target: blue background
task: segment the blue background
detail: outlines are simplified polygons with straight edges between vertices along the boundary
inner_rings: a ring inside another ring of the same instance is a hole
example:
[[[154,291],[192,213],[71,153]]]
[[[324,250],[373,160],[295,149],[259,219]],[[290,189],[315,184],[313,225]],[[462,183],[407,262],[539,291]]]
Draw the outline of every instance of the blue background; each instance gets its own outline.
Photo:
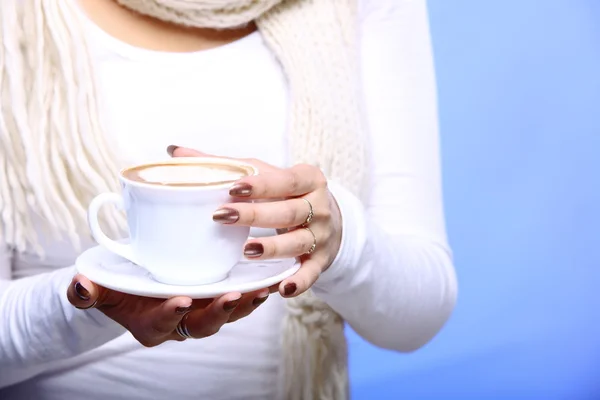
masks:
[[[600,122],[600,0],[429,0],[429,8],[437,67],[443,152],[447,222],[459,278],[459,304],[449,324],[431,344],[415,354],[403,355],[376,349],[350,332],[352,393],[355,400],[477,399],[578,400],[600,399],[600,222]]]

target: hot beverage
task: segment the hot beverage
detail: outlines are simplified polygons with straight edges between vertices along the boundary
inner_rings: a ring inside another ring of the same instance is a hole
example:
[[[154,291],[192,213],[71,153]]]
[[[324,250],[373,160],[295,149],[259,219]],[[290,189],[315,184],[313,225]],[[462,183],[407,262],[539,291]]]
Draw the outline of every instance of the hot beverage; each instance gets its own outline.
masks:
[[[122,173],[123,177],[130,180],[142,183],[171,186],[203,186],[218,185],[232,183],[246,176],[252,174],[252,170],[246,167],[219,163],[188,163],[184,164],[164,163],[158,163],[156,164],[147,164],[125,169]]]
[[[140,165],[124,169],[120,174],[122,193],[105,193],[98,196],[91,202],[88,211],[88,219],[92,233],[97,242],[110,251],[146,269],[155,280],[163,283],[177,285],[197,285],[214,283],[226,278],[229,272],[242,257],[242,248],[249,235],[249,227],[218,224],[213,221],[212,215],[221,205],[237,200],[229,196],[229,190],[233,183],[243,177],[257,174],[256,169],[251,165],[235,160],[216,158],[175,158],[165,162]],[[125,211],[129,230],[128,243],[113,240],[104,234],[98,221],[98,211],[108,202]]]

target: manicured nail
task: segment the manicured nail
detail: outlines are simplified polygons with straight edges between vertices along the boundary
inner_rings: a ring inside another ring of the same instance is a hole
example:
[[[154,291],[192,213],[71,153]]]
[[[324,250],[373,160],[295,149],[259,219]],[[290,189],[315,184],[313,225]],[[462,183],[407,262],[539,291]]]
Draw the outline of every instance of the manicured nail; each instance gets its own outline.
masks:
[[[236,307],[240,304],[241,298],[234,300],[224,303],[223,307],[224,311],[229,312],[233,311]]]
[[[192,307],[190,306],[186,306],[188,307],[177,307],[176,310],[176,314],[185,314],[191,311]]]
[[[180,146],[173,145],[169,145],[166,150],[169,156],[173,157],[173,154],[176,149],[180,147]]]
[[[246,183],[235,183],[230,189],[229,193],[231,196],[238,197],[247,197],[251,195],[252,193],[252,187],[250,184]]]
[[[245,246],[244,251],[244,255],[248,257],[258,257],[262,256],[264,252],[264,248],[263,244],[259,243],[249,243]]]
[[[81,300],[86,301],[90,300],[90,296],[91,296],[89,292],[80,282],[76,282],[74,286],[75,291],[77,295]]]
[[[213,221],[225,224],[231,224],[237,222],[239,218],[239,213],[237,210],[230,208],[221,208],[213,213]]]
[[[285,296],[289,296],[293,295],[296,291],[297,289],[297,285],[294,283],[289,283],[284,286],[284,294]]]
[[[269,295],[267,294],[266,296],[262,297],[258,297],[253,300],[252,303],[253,306],[256,307],[260,306],[262,304],[268,299]]]

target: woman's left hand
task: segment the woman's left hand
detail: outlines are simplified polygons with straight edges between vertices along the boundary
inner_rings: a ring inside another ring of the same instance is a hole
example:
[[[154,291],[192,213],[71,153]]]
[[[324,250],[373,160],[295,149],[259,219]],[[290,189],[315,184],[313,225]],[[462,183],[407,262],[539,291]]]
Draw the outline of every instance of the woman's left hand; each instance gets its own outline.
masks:
[[[337,203],[328,189],[326,178],[319,168],[301,163],[290,168],[281,169],[258,160],[243,159],[259,169],[259,174],[241,179],[232,186],[229,194],[234,198],[258,200],[269,200],[261,202],[236,202],[224,205],[215,211],[213,218],[216,223],[278,229],[279,235],[252,239],[247,242],[244,248],[244,253],[247,258],[257,260],[296,257],[300,258],[302,265],[297,273],[281,282],[277,288],[283,297],[294,297],[308,290],[335,259],[341,243],[342,229],[341,215]],[[168,152],[175,157],[211,156],[195,150],[180,147],[170,146]]]

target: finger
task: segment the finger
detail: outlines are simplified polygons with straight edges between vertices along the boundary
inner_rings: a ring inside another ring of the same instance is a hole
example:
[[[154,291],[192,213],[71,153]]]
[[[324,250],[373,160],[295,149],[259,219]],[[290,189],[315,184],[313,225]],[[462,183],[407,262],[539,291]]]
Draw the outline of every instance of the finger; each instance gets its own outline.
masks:
[[[174,145],[167,146],[167,153],[172,157],[209,157],[222,158],[222,159],[242,161],[246,163],[254,166],[262,173],[266,173],[272,171],[279,169],[269,164],[259,160],[251,158],[238,158],[223,156],[216,155],[203,152],[193,149],[178,146]],[[241,190],[242,192],[246,189],[240,189],[239,185],[237,186],[233,186],[237,188],[238,192]]]
[[[81,274],[77,274],[72,280],[67,290],[67,297],[70,303],[77,308],[82,309],[88,309],[97,305],[99,299],[106,289],[95,284]]]
[[[279,286],[279,290],[281,295],[288,298],[297,296],[308,290],[317,280],[322,270],[322,263],[312,258],[308,258],[303,261],[299,270],[292,276],[282,281]]]
[[[202,310],[195,310],[189,313],[186,319],[186,324],[188,331],[193,338],[202,338],[211,336],[219,331],[222,325],[226,323],[233,312],[240,303],[242,297],[241,293],[229,293],[216,299],[206,308]]]
[[[295,227],[305,223],[311,211],[313,212],[313,219],[327,219],[329,216],[329,207],[318,207],[309,203],[302,198],[296,198],[287,200],[252,203],[234,203],[224,205],[213,213],[213,220],[219,223],[231,225],[237,225],[277,229]]]
[[[249,240],[244,247],[244,256],[249,259],[259,260],[264,259],[272,259],[298,257],[307,254],[312,251],[315,244],[315,238],[309,229],[305,228],[299,228],[280,235],[259,238]]]
[[[272,294],[274,293],[278,293],[279,291],[279,287],[281,282],[277,283],[272,285],[268,288],[270,293]]]
[[[208,298],[204,299],[194,299],[192,303],[192,310],[203,309],[209,306],[216,299],[212,298]]]
[[[251,313],[268,299],[270,293],[269,289],[263,289],[261,290],[245,294],[242,299],[239,305],[229,317],[228,322],[234,322],[249,315]]]
[[[192,308],[192,299],[188,297],[179,296],[164,301],[157,307],[148,313],[145,317],[149,322],[151,333],[149,334],[157,339],[161,339],[172,334],[181,320]]]
[[[67,290],[67,297],[71,304],[80,309],[85,309],[96,308],[103,312],[112,318],[113,311],[121,306],[126,306],[129,300],[137,297],[103,287],[92,282],[81,274],[77,274],[72,280],[71,284]]]
[[[212,155],[193,149],[178,146],[174,145],[167,146],[167,152],[170,156],[175,157],[211,157]]]
[[[277,169],[276,167],[260,160],[252,158],[237,158],[225,156],[218,155],[202,152],[198,150],[193,149],[174,145],[167,146],[167,152],[170,156],[175,157],[215,157],[227,159],[232,160],[237,160],[245,162],[253,165],[260,169],[260,171],[269,171]]]
[[[275,198],[298,197],[319,189],[327,187],[327,181],[321,170],[314,166],[304,164],[300,164],[291,168],[285,169],[276,169],[265,171],[259,168],[261,172],[257,175],[244,178],[238,181],[230,190],[230,195],[237,197],[244,197],[258,199]]]

